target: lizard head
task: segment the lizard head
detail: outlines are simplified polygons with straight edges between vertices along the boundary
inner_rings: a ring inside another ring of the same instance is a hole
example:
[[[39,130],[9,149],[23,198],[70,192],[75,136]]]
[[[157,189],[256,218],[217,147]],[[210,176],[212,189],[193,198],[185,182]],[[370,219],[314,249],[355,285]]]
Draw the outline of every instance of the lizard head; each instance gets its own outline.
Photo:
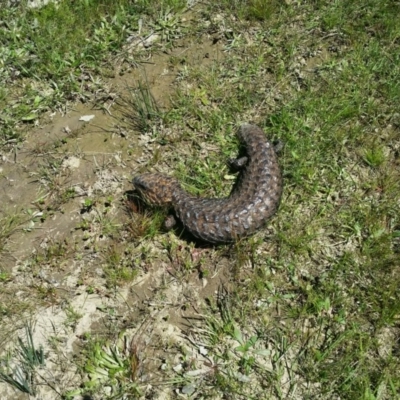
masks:
[[[177,181],[173,178],[162,174],[154,173],[146,173],[133,178],[133,186],[145,202],[151,205],[164,206],[171,206],[175,190],[179,190],[180,187]]]

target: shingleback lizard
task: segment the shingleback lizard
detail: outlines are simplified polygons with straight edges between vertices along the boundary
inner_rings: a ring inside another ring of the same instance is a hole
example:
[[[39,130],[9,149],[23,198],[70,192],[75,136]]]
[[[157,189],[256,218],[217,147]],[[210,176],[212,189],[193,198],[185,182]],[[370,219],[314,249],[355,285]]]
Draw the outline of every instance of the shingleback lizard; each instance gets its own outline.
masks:
[[[267,140],[263,131],[255,125],[244,124],[239,127],[237,135],[245,149],[246,155],[232,162],[233,166],[240,169],[238,179],[229,197],[223,198],[205,198],[195,197],[184,191],[176,179],[162,174],[154,173],[147,173],[137,176],[132,180],[135,188],[147,203],[155,205],[172,207],[185,228],[198,238],[211,243],[231,242],[251,234],[264,225],[266,220],[275,213],[279,205],[283,185],[281,173],[273,145]]]

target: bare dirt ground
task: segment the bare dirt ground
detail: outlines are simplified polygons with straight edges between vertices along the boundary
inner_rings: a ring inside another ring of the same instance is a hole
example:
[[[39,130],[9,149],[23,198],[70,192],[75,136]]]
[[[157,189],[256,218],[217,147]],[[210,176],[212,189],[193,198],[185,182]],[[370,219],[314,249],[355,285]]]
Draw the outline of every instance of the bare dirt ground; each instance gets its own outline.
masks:
[[[24,210],[28,222],[9,237],[7,251],[2,261],[13,278],[3,287],[10,303],[20,303],[21,313],[0,337],[3,348],[15,342],[27,317],[34,327],[34,343],[44,347],[49,368],[42,372],[43,378],[53,389],[42,385],[37,398],[49,399],[80,382],[74,366],[70,362],[72,354],[78,352],[87,333],[105,335],[114,329],[113,319],[123,320],[127,334],[136,333],[139,345],[146,348],[145,352],[155,352],[160,343],[171,341],[173,346],[182,341],[180,328],[187,324],[187,318],[195,314],[197,300],[215,295],[218,286],[225,281],[226,266],[222,260],[212,267],[213,275],[202,279],[197,271],[183,281],[175,279],[174,262],[167,257],[155,258],[152,265],[141,265],[140,273],[130,284],[116,287],[112,297],[103,272],[104,257],[102,250],[114,245],[123,253],[120,243],[103,235],[104,224],[111,224],[116,231],[130,218],[124,206],[126,195],[131,188],[131,180],[143,160],[152,156],[142,150],[147,133],[127,132],[121,133],[114,115],[119,113],[114,98],[126,94],[126,88],[147,80],[155,99],[161,108],[168,104],[172,86],[176,78],[176,71],[169,60],[184,54],[187,63],[206,67],[223,56],[218,44],[209,38],[195,43],[182,43],[166,54],[153,55],[146,64],[108,81],[109,95],[106,99],[103,110],[94,109],[91,104],[68,104],[62,111],[46,116],[47,123],[33,128],[17,153],[10,153],[2,160],[0,190],[2,194],[2,207],[10,212]],[[0,383],[0,398],[21,398],[7,385]],[[140,243],[136,243],[135,259],[140,266]],[[96,200],[96,206],[84,205],[87,198]],[[213,252],[212,248],[193,252],[199,258],[202,251]],[[51,336],[55,339],[54,347],[49,347],[48,341]],[[81,121],[83,116],[93,116],[89,122]]]

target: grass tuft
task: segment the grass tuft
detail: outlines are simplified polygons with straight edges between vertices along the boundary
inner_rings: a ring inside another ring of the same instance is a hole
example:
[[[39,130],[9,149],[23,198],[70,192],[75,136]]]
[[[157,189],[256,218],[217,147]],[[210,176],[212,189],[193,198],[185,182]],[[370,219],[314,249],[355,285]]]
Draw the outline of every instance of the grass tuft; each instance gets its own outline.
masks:
[[[151,132],[155,124],[161,120],[162,115],[156,101],[153,96],[147,83],[145,84],[139,82],[136,88],[128,87],[128,95],[119,99],[118,103],[123,117],[128,126],[137,132]]]
[[[42,346],[37,349],[34,344],[33,339],[33,334],[31,325],[27,324],[25,327],[26,343],[18,336],[18,345],[12,353],[10,353],[10,357],[2,360],[3,366],[0,371],[0,381],[5,382],[21,392],[31,395],[35,395],[36,393],[34,377],[36,368],[45,366],[45,358]]]

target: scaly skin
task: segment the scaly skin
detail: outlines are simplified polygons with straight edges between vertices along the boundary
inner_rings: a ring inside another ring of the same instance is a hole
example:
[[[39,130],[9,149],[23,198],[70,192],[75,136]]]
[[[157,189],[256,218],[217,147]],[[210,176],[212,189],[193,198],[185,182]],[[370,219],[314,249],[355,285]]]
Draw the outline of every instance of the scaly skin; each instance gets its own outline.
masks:
[[[253,233],[264,225],[266,220],[274,214],[279,206],[282,190],[282,178],[276,154],[272,144],[266,140],[264,132],[255,125],[244,124],[239,128],[238,136],[246,151],[246,156],[233,162],[241,169],[238,179],[229,197],[225,198],[215,199],[193,197],[182,189],[178,181],[171,177],[165,175],[148,173],[135,177],[133,181],[134,187],[148,203],[152,204],[172,207],[186,229],[198,238],[211,243],[231,242],[247,236]]]

